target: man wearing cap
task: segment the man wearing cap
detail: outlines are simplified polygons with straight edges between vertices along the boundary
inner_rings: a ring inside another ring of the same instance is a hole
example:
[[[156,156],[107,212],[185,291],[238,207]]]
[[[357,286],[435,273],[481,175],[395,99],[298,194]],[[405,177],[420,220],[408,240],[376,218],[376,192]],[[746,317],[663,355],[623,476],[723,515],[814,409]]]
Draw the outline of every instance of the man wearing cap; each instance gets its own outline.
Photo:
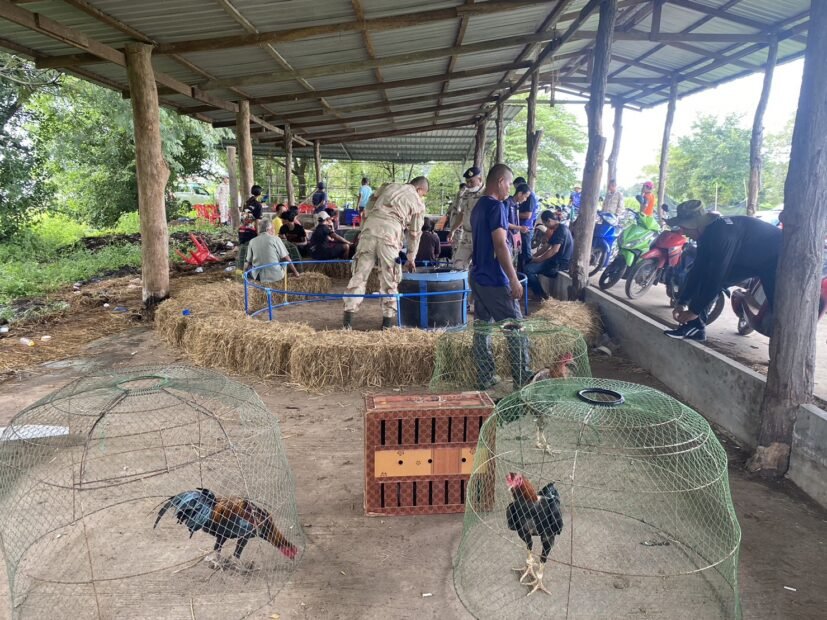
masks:
[[[312,204],[314,208],[314,213],[317,214],[325,210],[328,206],[328,197],[325,188],[324,182],[319,182],[317,185],[317,189],[313,194],[311,198]]]
[[[526,232],[521,232],[521,240],[520,269],[524,268],[531,258],[531,236],[533,232],[539,210],[539,205],[535,193],[532,191],[523,177],[517,177],[513,183],[516,188],[524,186],[529,187],[529,191],[528,197],[520,203],[518,209],[519,223],[526,228]]]
[[[576,219],[580,209],[582,194],[582,187],[579,185],[574,185],[574,191],[570,194],[569,201],[570,215],[570,219],[572,222]]]
[[[466,181],[466,188],[460,191],[450,211],[449,222],[450,237],[452,245],[452,267],[457,270],[467,270],[470,264],[473,245],[470,224],[470,213],[481,194],[482,184],[481,170],[475,166],[468,169],[463,173],[463,177]]]
[[[665,335],[676,339],[705,340],[706,311],[720,291],[741,281],[755,277],[759,277],[771,309],[774,297],[777,265],[781,249],[782,233],[779,228],[753,217],[743,216],[722,217],[716,214],[705,212],[699,200],[690,200],[677,205],[677,215],[665,222],[671,227],[678,227],[683,234],[697,241],[697,254],[672,316],[682,325],[676,329],[664,331]]]
[[[363,300],[368,279],[375,264],[379,267],[380,294],[396,295],[402,275],[401,271],[403,260],[408,271],[415,271],[414,260],[417,254],[424,219],[425,207],[423,200],[429,189],[428,178],[418,176],[406,184],[388,183],[381,186],[371,199],[367,217],[362,227],[357,250],[353,260],[353,274],[345,292],[355,297],[346,297],[344,303],[343,327],[351,328],[353,317]],[[395,297],[386,297],[381,300],[383,316],[383,329],[392,327],[396,323],[397,301]],[[404,232],[407,228],[407,256],[403,252]]]

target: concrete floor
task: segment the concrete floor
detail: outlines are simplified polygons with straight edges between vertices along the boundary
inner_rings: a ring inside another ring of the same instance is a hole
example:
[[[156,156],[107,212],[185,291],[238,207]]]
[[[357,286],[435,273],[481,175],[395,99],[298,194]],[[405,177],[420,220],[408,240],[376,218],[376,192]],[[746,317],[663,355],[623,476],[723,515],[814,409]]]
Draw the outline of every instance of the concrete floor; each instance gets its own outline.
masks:
[[[452,559],[462,531],[462,516],[366,518],[363,514],[363,395],[357,392],[314,394],[298,391],[281,382],[264,383],[241,377],[233,377],[252,386],[279,419],[290,464],[296,480],[298,506],[308,539],[307,551],[295,574],[270,605],[252,617],[262,619],[435,619],[446,620],[470,618],[456,596],[452,582]],[[746,475],[740,451],[727,441],[730,457],[730,478],[733,496],[743,533],[740,580],[744,618],[762,620],[823,618],[827,603],[827,590],[824,586],[824,563],[827,558],[827,514],[787,484],[769,484]],[[180,357],[160,343],[150,330],[137,329],[97,342],[81,357],[43,366],[0,384],[0,425],[4,425],[19,410],[90,370],[128,365],[168,363]],[[617,378],[663,388],[655,379],[616,357],[594,359],[594,376]],[[0,568],[0,619],[9,617],[4,564]],[[613,618],[611,609],[599,618]]]
[[[741,337],[737,332],[737,319],[727,299],[727,305],[719,318],[707,328],[707,344],[719,352],[751,367],[762,374],[766,374],[769,357],[769,338],[757,333]],[[663,285],[654,286],[642,297],[636,300],[629,300],[624,291],[625,281],[622,281],[606,292],[616,298],[634,307],[645,314],[672,327],[674,323],[665,290]],[[815,369],[815,395],[827,402],[827,318],[819,322],[817,336],[817,355]],[[597,275],[592,279],[596,286]]]

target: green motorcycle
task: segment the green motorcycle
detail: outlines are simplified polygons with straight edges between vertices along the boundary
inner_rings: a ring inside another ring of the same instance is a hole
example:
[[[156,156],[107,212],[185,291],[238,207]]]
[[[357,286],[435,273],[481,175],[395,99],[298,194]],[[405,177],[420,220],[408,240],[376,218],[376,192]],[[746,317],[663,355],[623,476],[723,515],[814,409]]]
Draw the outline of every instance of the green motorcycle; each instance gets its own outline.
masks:
[[[619,252],[614,259],[603,272],[598,282],[600,290],[608,290],[627,275],[642,254],[649,250],[651,243],[660,231],[660,226],[654,217],[642,215],[635,211],[630,211],[636,220],[631,225],[624,229],[618,241]]]

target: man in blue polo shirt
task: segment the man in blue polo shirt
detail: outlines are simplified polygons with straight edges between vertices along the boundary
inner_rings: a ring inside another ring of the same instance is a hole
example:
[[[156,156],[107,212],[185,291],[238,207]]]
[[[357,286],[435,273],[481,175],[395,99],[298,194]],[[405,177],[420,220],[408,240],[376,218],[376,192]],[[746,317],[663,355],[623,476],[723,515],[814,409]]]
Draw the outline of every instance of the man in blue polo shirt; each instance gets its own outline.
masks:
[[[531,237],[533,233],[539,209],[538,201],[534,192],[530,191],[529,195],[523,202],[519,204],[519,224],[527,228],[527,232],[521,234],[521,244],[520,267],[522,270],[531,258]],[[527,185],[526,180],[522,177],[517,177],[513,183],[515,188],[522,185]]]
[[[502,201],[509,195],[513,174],[510,168],[503,164],[497,164],[488,173],[485,186],[471,214],[471,229],[473,241],[473,257],[469,277],[474,303],[475,320],[473,342],[473,353],[477,369],[477,376],[480,389],[487,389],[498,383],[494,373],[495,365],[491,342],[492,327],[484,324],[522,318],[518,302],[523,297],[523,289],[513,265],[506,237],[508,233],[508,221],[505,207]],[[533,375],[529,367],[527,338],[521,334],[522,327],[517,322],[500,327],[506,332],[514,388],[519,388],[526,384]]]

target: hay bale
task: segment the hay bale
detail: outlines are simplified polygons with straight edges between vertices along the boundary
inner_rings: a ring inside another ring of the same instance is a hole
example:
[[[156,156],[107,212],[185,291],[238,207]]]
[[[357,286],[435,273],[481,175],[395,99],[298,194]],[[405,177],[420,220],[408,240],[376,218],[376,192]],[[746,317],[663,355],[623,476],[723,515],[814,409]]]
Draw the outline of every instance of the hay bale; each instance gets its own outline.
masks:
[[[296,344],[292,350],[290,358],[290,374],[292,381],[310,389],[325,387],[348,388],[398,386],[427,384],[433,371],[435,343],[439,334],[415,329],[392,329],[379,332],[335,331],[318,332],[313,337]]]
[[[186,330],[188,326],[188,317],[181,315],[185,307],[176,300],[168,299],[159,305],[155,312],[155,327],[161,339],[171,346],[179,346]]]
[[[539,318],[547,320],[551,324],[570,328],[580,332],[587,343],[592,346],[597,343],[603,331],[602,324],[597,306],[593,304],[574,301],[560,301],[552,298],[543,302],[538,310],[531,314],[532,318]]]
[[[352,267],[350,262],[333,262],[327,263],[323,262],[313,264],[303,265],[304,273],[321,273],[333,279],[349,279],[352,274]]]
[[[329,293],[332,288],[332,282],[330,276],[317,272],[302,273],[300,278],[288,276],[287,281],[269,282],[251,283],[248,288],[249,294],[249,307],[251,312],[262,309],[267,307],[267,299],[265,290],[259,287],[267,287],[277,290],[285,290],[308,293]],[[301,295],[286,295],[273,293],[272,298],[273,305],[288,302],[306,301],[314,298]]]
[[[243,286],[236,282],[214,282],[206,284],[189,283],[173,291],[172,297],[159,305],[155,312],[155,327],[161,339],[173,346],[180,346],[189,325],[198,319],[207,317],[213,320],[225,315],[229,311],[243,310]],[[190,311],[190,315],[185,317],[182,313],[185,309]]]

